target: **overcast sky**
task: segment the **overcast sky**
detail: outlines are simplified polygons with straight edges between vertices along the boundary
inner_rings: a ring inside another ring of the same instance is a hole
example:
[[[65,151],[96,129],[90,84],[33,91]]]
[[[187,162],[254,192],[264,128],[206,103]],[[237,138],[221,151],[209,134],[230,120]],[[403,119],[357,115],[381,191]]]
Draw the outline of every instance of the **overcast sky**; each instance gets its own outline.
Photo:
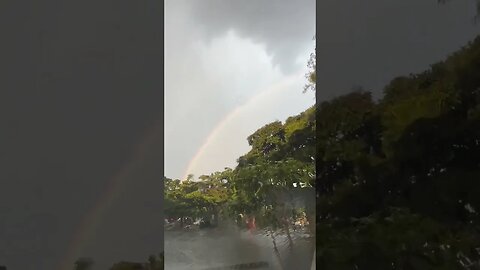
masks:
[[[290,1],[284,0],[279,1],[265,0],[256,1],[214,0],[193,1],[189,0],[167,0],[165,6],[165,173],[167,177],[182,178],[188,173],[198,176],[220,170],[227,166],[234,167],[239,156],[248,152],[249,148],[246,137],[265,124],[277,120],[284,120],[289,116],[299,113],[315,103],[314,93],[302,94],[309,55],[314,51],[315,19],[315,0]]]
[[[476,13],[476,0],[456,0],[448,1],[444,4],[438,4],[438,0],[371,0],[365,1],[343,0],[322,0],[317,2],[319,12],[318,17],[318,64],[319,98],[323,100],[349,92],[353,86],[361,86],[374,92],[378,98],[383,88],[393,77],[423,71],[436,62],[444,59],[450,54],[466,44],[480,33],[480,23],[475,24],[474,20]]]

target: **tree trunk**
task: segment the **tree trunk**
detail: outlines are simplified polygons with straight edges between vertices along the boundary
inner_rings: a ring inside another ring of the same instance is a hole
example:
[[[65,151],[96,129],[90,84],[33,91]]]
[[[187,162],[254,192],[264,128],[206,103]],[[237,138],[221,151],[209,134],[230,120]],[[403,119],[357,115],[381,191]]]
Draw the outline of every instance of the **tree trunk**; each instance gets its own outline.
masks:
[[[316,223],[316,193],[315,189],[310,189],[308,194],[307,192],[308,200],[306,201],[305,210],[306,217],[308,224],[308,229],[312,237],[315,237]]]
[[[280,270],[284,270],[283,264],[276,244],[276,240],[274,236],[274,232],[273,229],[270,233],[272,240],[274,248],[274,252],[277,258],[280,268]]]
[[[315,207],[306,207],[306,217],[308,224],[308,229],[312,237],[315,237],[316,225],[316,218]]]
[[[284,224],[285,229],[289,243],[289,247],[292,248],[293,246],[293,241],[291,237],[288,219],[285,219]]]
[[[218,226],[219,224],[219,211],[217,207],[214,208],[213,218],[213,222],[215,226]]]

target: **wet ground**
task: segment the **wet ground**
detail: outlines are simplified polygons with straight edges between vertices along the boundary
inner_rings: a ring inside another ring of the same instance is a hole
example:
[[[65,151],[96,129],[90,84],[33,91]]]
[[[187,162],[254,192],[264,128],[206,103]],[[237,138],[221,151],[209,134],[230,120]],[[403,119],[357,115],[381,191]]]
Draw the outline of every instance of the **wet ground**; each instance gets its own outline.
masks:
[[[258,262],[268,262],[269,268],[256,268],[259,269],[265,269],[286,270],[290,269],[303,270],[310,270],[314,249],[314,240],[302,231],[292,232],[292,237],[294,244],[292,248],[289,248],[287,236],[279,234],[275,237],[279,253],[278,257],[274,251],[272,238],[264,233],[258,232],[253,234],[249,231],[245,231],[220,229],[204,229],[206,230],[186,231],[165,231],[165,269],[174,270],[201,270],[205,269]]]

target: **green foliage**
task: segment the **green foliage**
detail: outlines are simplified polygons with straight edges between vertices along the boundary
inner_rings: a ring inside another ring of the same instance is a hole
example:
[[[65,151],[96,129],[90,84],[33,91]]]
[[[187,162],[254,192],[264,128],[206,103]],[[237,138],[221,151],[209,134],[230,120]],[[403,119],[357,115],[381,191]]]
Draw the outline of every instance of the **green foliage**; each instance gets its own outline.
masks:
[[[178,180],[173,180],[165,177],[164,181],[165,187],[164,212],[167,218],[186,218],[184,217],[197,218],[213,214],[218,214],[219,208],[221,206],[227,201],[229,197],[228,180],[231,169],[226,168],[225,172],[216,172],[209,176],[204,175],[200,177],[201,181],[193,181],[190,176],[187,180],[182,181]]]
[[[156,256],[152,256],[154,255],[149,256],[148,261],[149,262],[144,263],[124,262],[120,262],[113,265],[110,269],[111,270],[163,270],[164,268],[164,257],[163,252]]]
[[[311,53],[310,58],[308,62],[307,66],[309,69],[309,70],[306,75],[307,83],[304,87],[304,93],[310,90],[312,91],[316,91],[316,49],[315,47],[315,52]],[[315,41],[315,36],[314,39]]]
[[[256,217],[257,225],[261,227],[276,227],[283,226],[281,220],[292,217],[292,212],[286,212],[285,200],[290,200],[297,189],[312,189],[315,173],[314,161],[315,151],[315,108],[311,107],[299,115],[288,118],[284,123],[276,121],[263,126],[247,138],[251,150],[246,154],[238,159],[238,165],[235,169],[227,168],[223,171],[200,176],[198,181],[193,181],[189,179],[182,181],[165,178],[165,212],[167,217],[181,218],[186,217],[203,217],[213,215],[219,217],[236,219],[241,215],[252,215]]]
[[[321,223],[317,231],[320,238],[316,240],[320,243],[317,252],[317,265],[323,269],[458,269],[462,269],[457,260],[457,255],[454,251],[461,247],[460,243],[472,245],[479,239],[469,239],[458,233],[452,232],[442,224],[437,221],[414,214],[404,209],[390,209],[390,211],[351,220],[349,225],[341,224],[329,226]]]
[[[480,38],[476,40],[444,61],[433,65],[429,70],[417,75],[395,78],[385,89],[385,97],[376,104],[370,99],[368,93],[355,92],[321,104],[317,112],[317,230],[317,265],[323,269],[478,269],[480,234],[479,200],[480,180],[480,128]]]
[[[76,270],[91,270],[94,264],[94,263],[93,259],[89,258],[80,258],[76,260],[74,268]]]
[[[146,269],[144,264],[140,263],[125,262],[121,262],[113,265],[110,269],[111,270],[142,270]]]

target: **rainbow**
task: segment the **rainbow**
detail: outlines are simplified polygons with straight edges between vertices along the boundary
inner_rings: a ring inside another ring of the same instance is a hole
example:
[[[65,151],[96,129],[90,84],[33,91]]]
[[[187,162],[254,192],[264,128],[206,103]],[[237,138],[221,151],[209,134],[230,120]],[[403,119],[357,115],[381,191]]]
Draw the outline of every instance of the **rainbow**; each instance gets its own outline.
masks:
[[[115,176],[110,179],[104,192],[92,209],[84,216],[73,236],[66,253],[62,260],[57,267],[58,270],[71,270],[74,265],[75,260],[79,257],[88,240],[92,239],[104,213],[108,210],[123,189],[122,188],[125,182],[137,166],[142,163],[147,155],[146,154],[152,144],[156,142],[160,137],[162,130],[162,126],[160,123],[156,123],[153,128],[146,133],[147,134],[143,140],[135,146],[133,155],[129,163],[126,164]]]
[[[202,155],[205,151],[215,140],[219,133],[224,129],[226,125],[241,113],[247,106],[252,104],[276,91],[285,87],[289,85],[299,78],[299,76],[304,76],[305,72],[306,71],[302,71],[286,77],[271,86],[265,90],[255,95],[248,100],[244,103],[238,106],[224,117],[218,123],[207,136],[203,144],[199,148],[193,157],[188,164],[187,168],[184,172],[182,180],[185,180],[192,171]]]
[[[162,131],[162,127],[158,122],[152,130],[146,133],[146,137],[137,145],[135,146],[134,153],[130,161],[108,182],[106,190],[89,212],[86,213],[75,232],[64,256],[57,268],[59,270],[71,270],[76,259],[80,256],[88,240],[92,239],[104,213],[107,211],[121,192],[126,180],[131,175],[135,168],[145,160],[146,154],[152,144],[158,141]],[[224,117],[218,123],[209,134],[203,143],[188,164],[183,180],[187,177],[189,172],[193,169],[202,155],[228,123],[241,113],[247,106],[267,96],[273,92],[280,90],[289,85],[301,76],[304,76],[304,71],[289,76],[270,86],[267,90],[263,91],[249,99],[243,104],[238,106]]]

